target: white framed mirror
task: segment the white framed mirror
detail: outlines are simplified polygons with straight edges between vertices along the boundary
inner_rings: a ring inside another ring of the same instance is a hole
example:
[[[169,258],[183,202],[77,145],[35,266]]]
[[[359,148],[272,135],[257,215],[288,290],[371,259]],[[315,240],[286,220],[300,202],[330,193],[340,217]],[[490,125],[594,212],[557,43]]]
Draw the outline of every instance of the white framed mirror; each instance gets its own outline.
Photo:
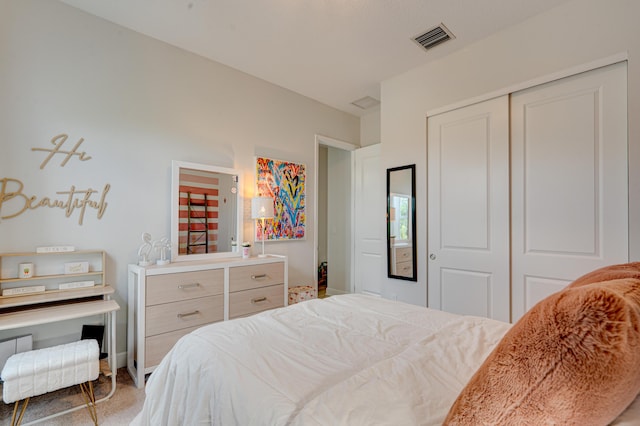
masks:
[[[171,261],[197,260],[241,256],[240,246],[242,242],[242,221],[241,174],[234,169],[173,160],[172,165],[171,219]]]

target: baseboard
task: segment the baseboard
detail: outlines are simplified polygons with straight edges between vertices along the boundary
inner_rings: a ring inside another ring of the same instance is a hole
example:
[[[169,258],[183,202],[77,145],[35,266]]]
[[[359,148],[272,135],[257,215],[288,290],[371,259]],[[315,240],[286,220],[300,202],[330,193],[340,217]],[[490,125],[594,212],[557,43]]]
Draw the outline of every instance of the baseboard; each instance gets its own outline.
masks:
[[[326,295],[330,296],[335,295],[349,294],[349,292],[342,290],[337,289],[329,287],[327,287],[326,290]]]

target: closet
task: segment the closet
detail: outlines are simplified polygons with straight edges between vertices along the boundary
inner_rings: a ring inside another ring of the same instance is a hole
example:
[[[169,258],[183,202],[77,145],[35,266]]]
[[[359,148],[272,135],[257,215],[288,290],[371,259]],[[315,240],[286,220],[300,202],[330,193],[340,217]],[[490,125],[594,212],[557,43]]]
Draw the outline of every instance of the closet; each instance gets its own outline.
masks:
[[[514,322],[539,300],[560,289],[582,274],[605,265],[628,262],[628,178],[626,84],[626,61],[428,117],[428,294],[430,307],[461,314],[474,315]]]

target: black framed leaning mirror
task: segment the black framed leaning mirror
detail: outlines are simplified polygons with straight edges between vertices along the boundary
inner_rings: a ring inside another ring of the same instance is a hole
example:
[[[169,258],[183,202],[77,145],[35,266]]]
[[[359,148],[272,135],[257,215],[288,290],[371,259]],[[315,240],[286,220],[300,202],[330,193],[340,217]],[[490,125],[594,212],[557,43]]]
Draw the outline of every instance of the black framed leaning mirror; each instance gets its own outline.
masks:
[[[386,181],[387,197],[387,245],[388,277],[417,282],[416,231],[415,192],[415,164],[387,169]]]

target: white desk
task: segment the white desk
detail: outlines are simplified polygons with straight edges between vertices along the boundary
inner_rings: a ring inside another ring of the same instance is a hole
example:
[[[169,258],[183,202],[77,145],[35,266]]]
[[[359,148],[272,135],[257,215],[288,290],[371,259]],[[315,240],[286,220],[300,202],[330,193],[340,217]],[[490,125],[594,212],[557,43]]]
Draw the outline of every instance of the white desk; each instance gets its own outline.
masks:
[[[109,367],[111,371],[111,390],[104,398],[97,400],[96,404],[111,398],[116,389],[116,375],[117,371],[115,361],[116,329],[116,317],[115,312],[120,309],[118,303],[109,297],[115,292],[111,286],[97,286],[93,288],[59,292],[11,297],[0,299],[0,330],[10,330],[25,327],[103,314],[105,318],[106,339]],[[81,409],[86,408],[84,404],[40,419],[24,425],[33,424]]]

